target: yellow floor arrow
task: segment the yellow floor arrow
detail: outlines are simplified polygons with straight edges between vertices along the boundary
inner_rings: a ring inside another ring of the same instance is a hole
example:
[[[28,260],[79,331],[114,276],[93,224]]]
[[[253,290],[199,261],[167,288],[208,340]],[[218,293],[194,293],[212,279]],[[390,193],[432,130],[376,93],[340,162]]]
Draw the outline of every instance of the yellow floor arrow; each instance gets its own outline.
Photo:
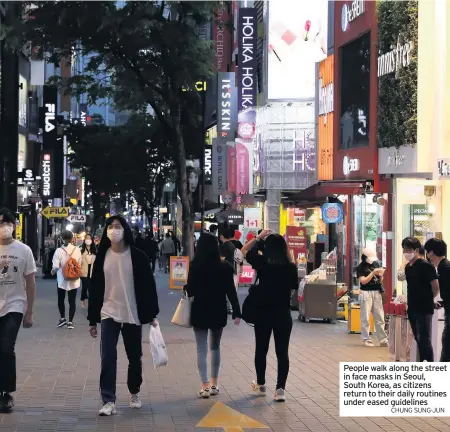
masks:
[[[217,402],[203,419],[198,423],[196,427],[203,428],[222,428],[227,432],[243,432],[244,429],[269,429],[267,426],[229,407],[221,402]]]

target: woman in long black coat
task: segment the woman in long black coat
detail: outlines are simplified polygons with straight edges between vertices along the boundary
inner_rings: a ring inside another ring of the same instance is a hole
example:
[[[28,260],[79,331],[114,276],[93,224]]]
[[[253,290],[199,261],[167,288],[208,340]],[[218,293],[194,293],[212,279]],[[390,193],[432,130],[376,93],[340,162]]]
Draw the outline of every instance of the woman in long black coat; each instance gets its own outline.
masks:
[[[220,258],[219,247],[216,237],[209,233],[205,233],[200,236],[195,256],[191,264],[186,289],[188,296],[194,298],[192,306],[191,321],[195,334],[197,346],[197,357],[199,373],[203,384],[198,395],[204,399],[219,394],[218,379],[220,364],[220,345],[223,329],[227,324],[227,297],[232,305],[234,324],[239,326],[241,313],[233,278],[234,272],[232,266]],[[211,380],[208,379],[207,357],[208,349],[208,332],[210,337],[211,365]]]

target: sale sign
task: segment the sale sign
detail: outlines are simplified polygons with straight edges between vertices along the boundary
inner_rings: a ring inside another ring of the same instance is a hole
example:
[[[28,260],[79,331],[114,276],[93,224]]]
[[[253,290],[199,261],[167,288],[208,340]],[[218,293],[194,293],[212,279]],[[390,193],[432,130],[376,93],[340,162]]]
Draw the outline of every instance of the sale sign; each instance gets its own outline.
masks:
[[[255,230],[260,229],[262,224],[261,221],[261,210],[258,208],[244,208],[244,228],[255,229]]]
[[[307,256],[307,240],[306,227],[287,226],[286,231],[286,240],[288,248],[289,254],[293,262],[297,264],[306,262]]]
[[[242,270],[239,277],[239,284],[242,285],[250,285],[253,283],[255,275],[255,270],[249,265],[242,265]]]

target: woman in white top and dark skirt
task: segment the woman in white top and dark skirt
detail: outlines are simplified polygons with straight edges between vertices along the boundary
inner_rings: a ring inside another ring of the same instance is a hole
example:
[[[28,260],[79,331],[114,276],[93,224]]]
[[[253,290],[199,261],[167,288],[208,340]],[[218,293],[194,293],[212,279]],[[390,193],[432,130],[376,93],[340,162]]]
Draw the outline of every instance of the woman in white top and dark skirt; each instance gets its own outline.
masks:
[[[103,405],[98,415],[107,416],[115,414],[117,362],[117,343],[121,332],[129,362],[127,383],[130,394],[130,407],[139,409],[142,405],[139,395],[142,380],[142,325],[150,323],[156,327],[158,324],[156,320],[159,311],[155,280],[146,254],[133,246],[134,242],[131,229],[124,218],[120,216],[113,216],[107,220],[106,225],[95,261],[90,287],[88,310],[89,330],[92,337],[97,338],[97,323],[101,323],[101,365],[100,388]]]
[[[96,247],[90,234],[86,234],[84,241],[81,247],[82,260],[81,261],[81,282],[82,286],[81,295],[81,303],[84,310],[86,307],[86,301],[89,295],[89,285],[91,280],[93,267],[96,255]]]

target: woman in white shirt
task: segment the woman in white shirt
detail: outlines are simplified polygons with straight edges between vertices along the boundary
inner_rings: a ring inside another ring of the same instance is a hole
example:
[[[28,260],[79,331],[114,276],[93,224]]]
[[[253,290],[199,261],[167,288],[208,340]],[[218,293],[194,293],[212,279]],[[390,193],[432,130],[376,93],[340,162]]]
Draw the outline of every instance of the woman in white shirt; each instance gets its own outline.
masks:
[[[153,272],[146,254],[135,247],[131,229],[124,218],[116,215],[107,220],[95,262],[90,287],[88,310],[89,330],[92,337],[97,338],[97,324],[101,322],[101,364],[100,389],[103,405],[99,412],[102,417],[116,414],[117,344],[121,333],[129,363],[127,384],[130,395],[130,408],[140,409],[142,404],[139,393],[142,382],[142,325],[151,323],[156,327],[158,323],[155,317],[159,314],[158,300]]]
[[[92,275],[92,270],[96,255],[96,247],[90,234],[86,234],[84,241],[81,247],[82,260],[81,263],[81,282],[82,286],[81,295],[81,304],[83,309],[87,308],[86,307],[86,301],[89,295],[89,286]]]
[[[66,230],[62,234],[63,245],[55,251],[53,258],[52,274],[57,274],[58,300],[58,306],[60,317],[57,327],[61,328],[67,325],[68,329],[74,329],[73,320],[76,310],[76,301],[77,289],[80,287],[81,283],[80,279],[72,280],[65,280],[63,273],[63,269],[69,258],[72,258],[81,264],[81,253],[80,249],[72,244],[73,238],[73,232]],[[66,320],[65,315],[65,303],[66,291],[67,293],[69,308],[69,321]]]

